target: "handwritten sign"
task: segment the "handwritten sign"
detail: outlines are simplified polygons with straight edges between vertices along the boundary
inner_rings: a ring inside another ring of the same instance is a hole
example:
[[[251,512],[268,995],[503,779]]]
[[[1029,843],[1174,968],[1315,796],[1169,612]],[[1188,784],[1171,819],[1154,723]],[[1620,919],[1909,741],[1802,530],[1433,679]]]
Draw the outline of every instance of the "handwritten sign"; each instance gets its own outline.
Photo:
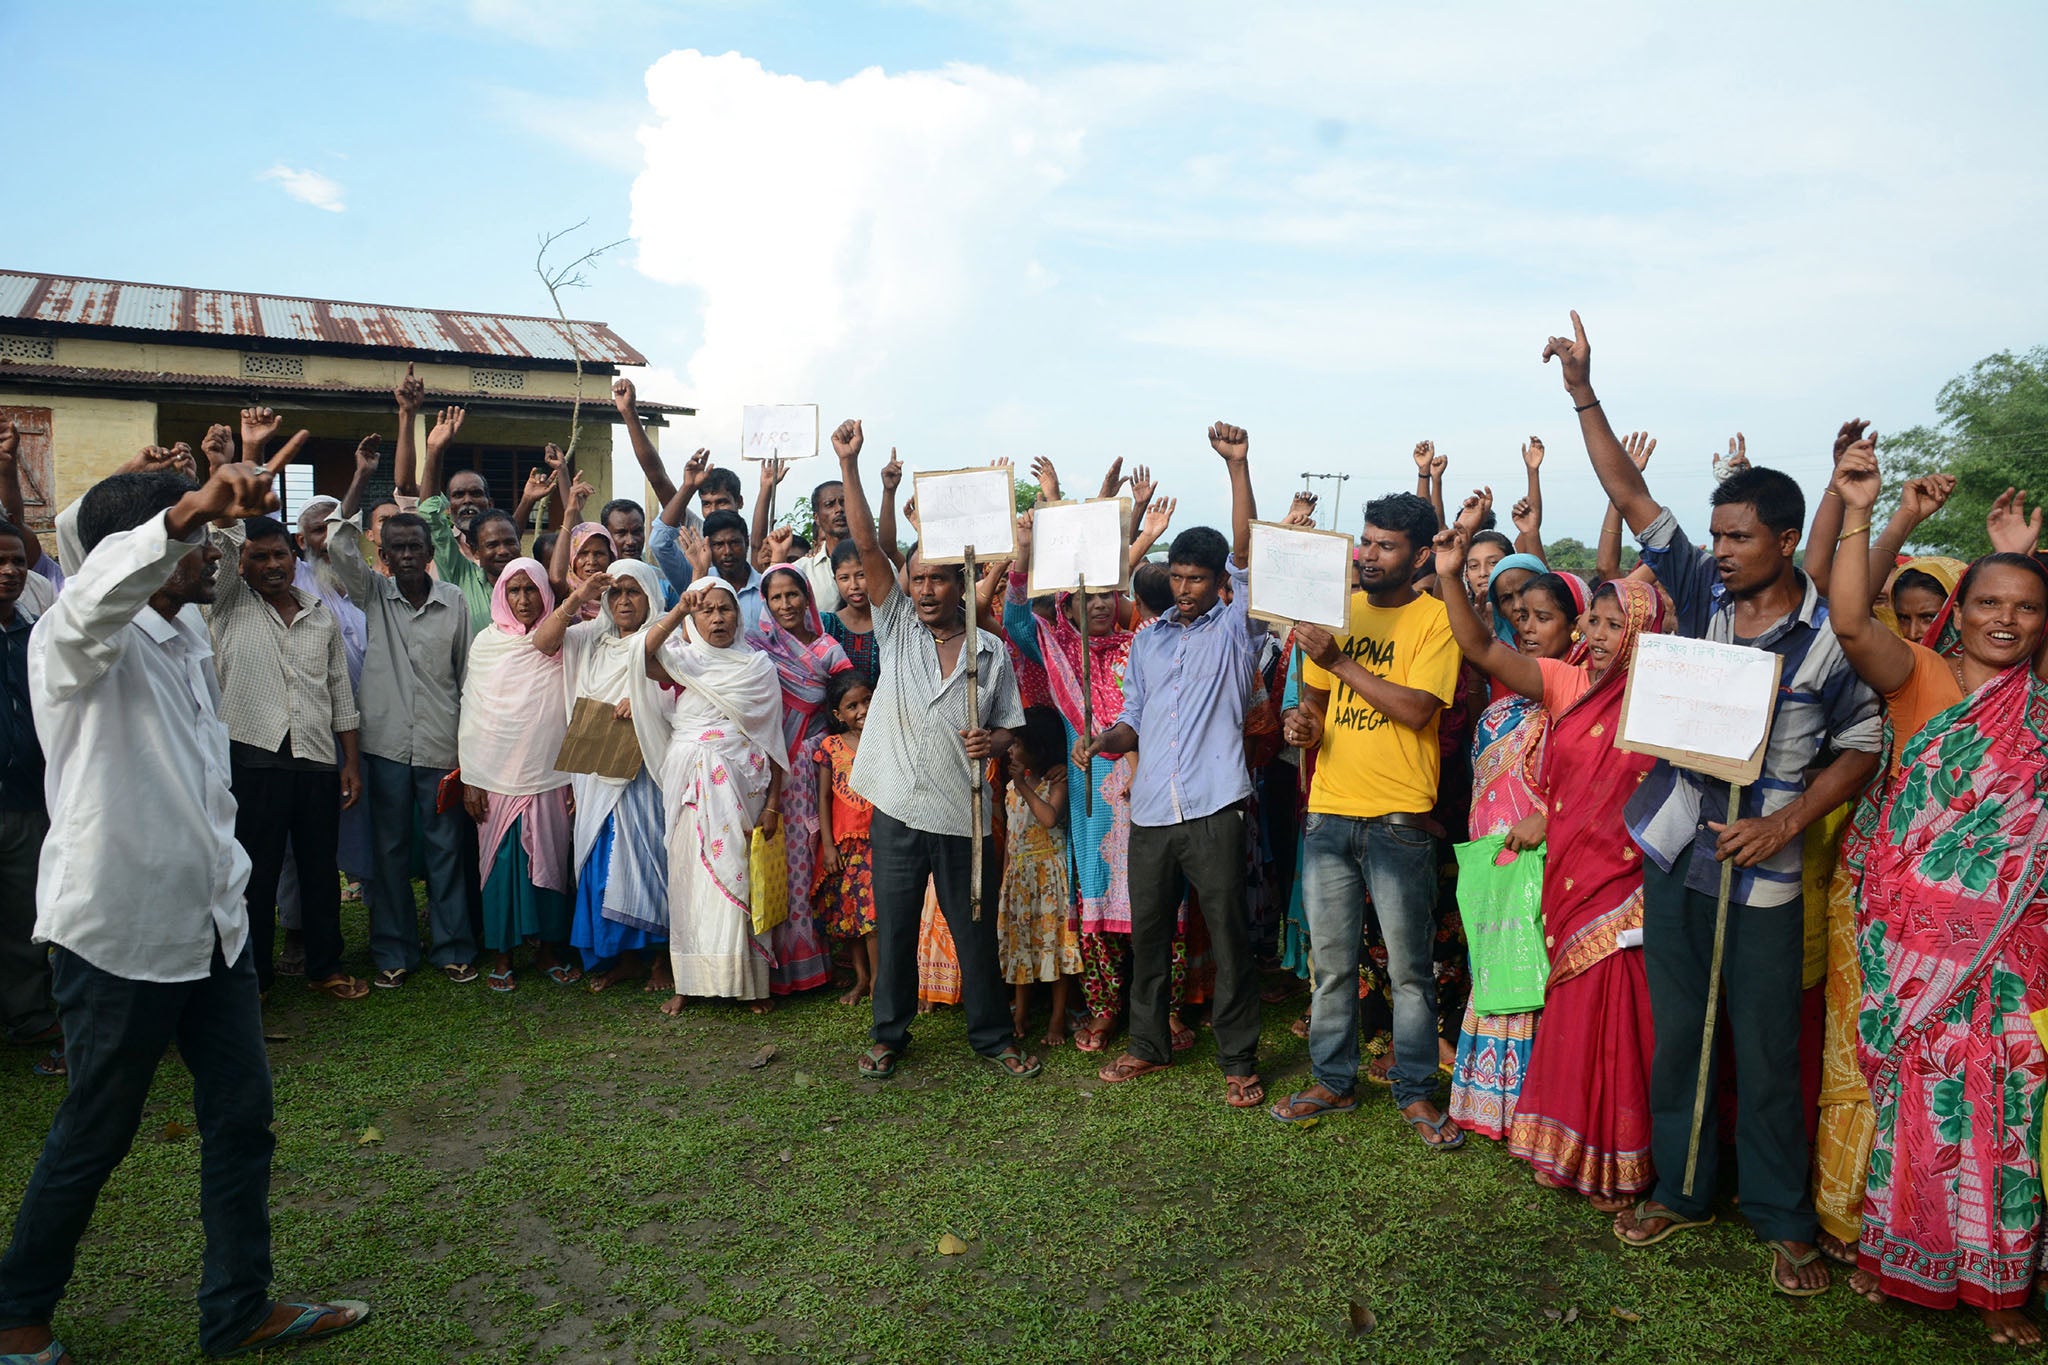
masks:
[[[787,460],[813,457],[819,452],[819,409],[817,405],[798,404],[794,405],[748,405],[742,409],[741,458],[748,460],[764,460],[778,457]]]
[[[919,554],[926,564],[963,563],[966,549],[972,546],[979,561],[1012,555],[1015,548],[1015,499],[1013,471],[1000,466],[916,474],[914,492],[918,514]]]
[[[1078,590],[1084,582],[1090,592],[1124,591],[1128,586],[1130,498],[1121,497],[1077,502],[1043,503],[1033,511],[1029,592],[1033,597]]]
[[[1669,635],[1641,635],[1629,668],[1617,747],[1662,758],[1678,766],[1738,785],[1752,783],[1760,773],[1776,701],[1782,659],[1770,651]]]
[[[1251,525],[1249,614],[1255,618],[1283,624],[1306,622],[1340,632],[1349,628],[1353,538],[1347,534],[1256,521]]]

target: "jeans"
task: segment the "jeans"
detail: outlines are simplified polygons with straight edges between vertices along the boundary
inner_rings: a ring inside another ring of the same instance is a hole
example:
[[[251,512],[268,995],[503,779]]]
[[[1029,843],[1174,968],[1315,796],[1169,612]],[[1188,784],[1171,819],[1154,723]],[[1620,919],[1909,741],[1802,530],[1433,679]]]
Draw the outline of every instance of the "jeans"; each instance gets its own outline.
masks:
[[[1313,945],[1313,990],[1309,1043],[1312,1071],[1317,1082],[1337,1095],[1349,1095],[1356,1087],[1359,1068],[1358,978],[1366,896],[1369,892],[1387,949],[1395,1063],[1389,1075],[1397,1108],[1431,1097],[1439,1060],[1432,953],[1438,874],[1435,840],[1425,830],[1333,814],[1309,813],[1305,820],[1303,886],[1304,908]]]
[[[1007,988],[1001,976],[996,928],[1002,868],[993,839],[985,842],[981,884],[982,918],[975,922],[970,907],[971,842],[969,838],[916,831],[877,808],[872,817],[873,882],[877,914],[872,1042],[899,1053],[907,1049],[917,1002],[917,943],[927,880],[933,883],[941,911],[952,936],[959,965],[969,1044],[976,1053],[993,1057],[1015,1042]]]
[[[1736,1150],[1741,1211],[1759,1238],[1812,1243],[1819,1231],[1810,1186],[1800,1055],[1804,913],[1801,899],[1774,907],[1730,904],[1722,965],[1722,1009],[1736,1067]],[[1679,855],[1670,874],[1645,858],[1644,964],[1655,1034],[1650,1083],[1652,1158],[1659,1179],[1652,1198],[1689,1218],[1703,1217],[1711,1207],[1718,1177],[1718,1047],[1708,1076],[1708,1100],[1692,1196],[1683,1195],[1709,979],[1718,898],[1686,888],[1690,848]]]
[[[1227,1076],[1256,1076],[1260,1018],[1259,984],[1251,952],[1246,913],[1246,833],[1244,808],[1231,806],[1206,816],[1167,826],[1132,825],[1128,861],[1133,966],[1130,993],[1129,1052],[1161,1066],[1172,1062],[1170,1027],[1172,956],[1178,911],[1186,889],[1192,888],[1209,931],[1216,969],[1212,1022],[1222,1069]]]
[[[69,1085],[23,1195],[9,1247],[0,1262],[0,1329],[49,1324],[74,1268],[76,1250],[103,1185],[131,1147],[158,1062],[173,1041],[192,1076],[200,1149],[200,1199],[205,1248],[198,1294],[202,1349],[219,1353],[243,1340],[268,1315],[271,1272],[268,1196],[274,1147],[272,1093],[252,954],[246,949],[231,968],[216,948],[208,977],[177,983],[141,982],[113,976],[60,946],[53,954],[53,980],[65,1027]]]
[[[339,975],[342,950],[337,842],[340,807],[339,772],[253,766],[237,762],[232,767],[232,787],[237,804],[236,837],[252,860],[246,899],[259,986],[267,992],[273,981],[279,880],[289,850],[295,869],[305,949],[305,974],[309,981],[318,982]]]
[[[417,809],[423,829],[429,898],[430,959],[436,966],[473,962],[477,954],[461,867],[461,826],[466,818],[460,811],[435,812],[438,787],[446,770],[412,766],[365,754],[363,762],[371,810],[374,868],[377,891],[371,906],[371,954],[378,970],[417,970],[421,956],[410,874],[413,816]]]
[[[31,942],[35,919],[39,856],[50,822],[42,811],[0,810],[0,1030],[10,1042],[23,1042],[56,1023],[47,946]]]

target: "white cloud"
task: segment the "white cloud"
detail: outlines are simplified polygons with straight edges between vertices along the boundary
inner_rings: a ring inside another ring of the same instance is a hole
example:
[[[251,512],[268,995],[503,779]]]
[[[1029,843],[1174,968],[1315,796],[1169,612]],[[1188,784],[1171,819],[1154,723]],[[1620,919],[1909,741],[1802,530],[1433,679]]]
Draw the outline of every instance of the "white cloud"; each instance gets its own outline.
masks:
[[[714,442],[733,439],[742,403],[813,400],[828,373],[836,393],[852,393],[888,361],[940,338],[995,293],[1049,277],[1031,251],[1042,199],[1079,164],[1080,131],[1057,100],[1031,83],[968,65],[890,75],[874,67],[834,83],[769,72],[749,57],[678,51],[657,61],[645,78],[656,121],[639,132],[646,165],[633,186],[631,232],[639,244],[638,267],[652,279],[696,290],[702,301],[702,343],[686,365],[692,400],[706,412]]]
[[[260,178],[277,182],[287,195],[300,202],[321,210],[337,213],[345,211],[344,190],[339,183],[316,171],[290,168],[281,162],[262,173]]]

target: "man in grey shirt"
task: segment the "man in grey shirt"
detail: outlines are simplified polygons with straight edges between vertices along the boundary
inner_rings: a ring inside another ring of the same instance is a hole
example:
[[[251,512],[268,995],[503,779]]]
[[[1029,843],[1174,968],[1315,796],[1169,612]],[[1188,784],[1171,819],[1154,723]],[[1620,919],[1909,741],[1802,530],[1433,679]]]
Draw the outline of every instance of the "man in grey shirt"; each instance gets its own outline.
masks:
[[[916,1004],[916,945],[927,880],[932,883],[957,950],[970,1046],[1006,1075],[1024,1079],[1038,1074],[1041,1063],[1017,1046],[998,961],[996,917],[1002,870],[991,838],[984,848],[978,921],[971,914],[971,792],[978,783],[982,792],[982,834],[988,836],[997,796],[981,773],[988,760],[1001,757],[1024,718],[1014,675],[999,637],[982,634],[974,658],[980,681],[977,715],[968,715],[965,672],[966,579],[960,566],[931,565],[912,552],[908,592],[899,586],[859,481],[860,423],[848,420],[831,437],[844,479],[847,522],[868,576],[880,674],[852,775],[853,787],[873,805],[872,838],[877,927],[872,1046],[858,1062],[862,1077],[888,1079],[907,1046]]]
[[[460,589],[427,575],[432,552],[427,523],[416,514],[398,513],[384,522],[379,554],[390,575],[375,573],[365,557],[366,538],[355,524],[337,515],[328,521],[330,563],[350,597],[366,614],[368,639],[359,692],[362,750],[372,825],[374,893],[371,899],[371,948],[377,970],[374,986],[398,988],[419,964],[420,953],[409,874],[411,832],[416,812],[420,820],[426,856],[431,937],[429,959],[457,984],[476,981],[474,939],[468,915],[461,860],[462,842],[460,805],[438,810],[438,788],[457,763],[457,735],[462,684],[471,637],[469,613]]]

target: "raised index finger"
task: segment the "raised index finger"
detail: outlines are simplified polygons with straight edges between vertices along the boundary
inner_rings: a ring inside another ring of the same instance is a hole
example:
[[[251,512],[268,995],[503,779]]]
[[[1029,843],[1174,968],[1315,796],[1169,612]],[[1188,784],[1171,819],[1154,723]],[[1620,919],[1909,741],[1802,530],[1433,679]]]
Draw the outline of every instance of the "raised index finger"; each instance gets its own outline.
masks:
[[[1571,310],[1570,315],[1573,323],[1576,340],[1582,344],[1587,340],[1580,317],[1575,310]]]
[[[266,472],[274,476],[282,471],[292,458],[311,439],[309,430],[301,429],[290,438],[264,466]]]

